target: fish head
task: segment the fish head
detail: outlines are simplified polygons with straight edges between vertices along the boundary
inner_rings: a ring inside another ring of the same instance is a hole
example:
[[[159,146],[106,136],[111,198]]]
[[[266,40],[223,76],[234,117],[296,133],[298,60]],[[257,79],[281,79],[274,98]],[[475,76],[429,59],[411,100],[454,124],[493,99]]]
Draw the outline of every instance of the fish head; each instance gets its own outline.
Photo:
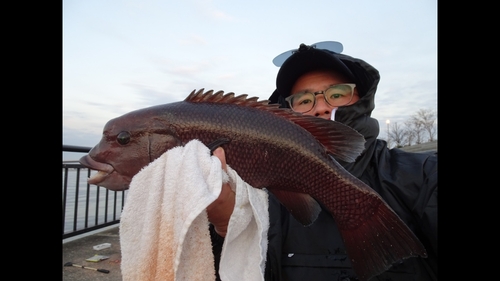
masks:
[[[83,156],[79,161],[83,166],[98,172],[88,179],[88,183],[104,187],[111,190],[118,191],[128,189],[132,178],[144,167],[159,157],[165,152],[173,147],[181,145],[180,139],[176,136],[174,127],[173,129],[164,118],[159,118],[157,112],[151,109],[144,109],[129,113],[108,121],[104,127],[102,137],[99,143],[92,148],[87,155]]]

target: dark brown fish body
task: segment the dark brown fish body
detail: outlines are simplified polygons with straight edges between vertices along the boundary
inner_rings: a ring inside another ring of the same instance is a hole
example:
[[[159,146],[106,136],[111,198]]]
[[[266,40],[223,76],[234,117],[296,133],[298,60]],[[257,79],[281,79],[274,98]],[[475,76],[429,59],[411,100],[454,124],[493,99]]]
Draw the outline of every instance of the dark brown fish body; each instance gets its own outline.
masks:
[[[227,162],[247,183],[256,188],[266,188],[275,195],[297,220],[307,225],[314,221],[320,210],[317,200],[327,208],[338,224],[355,271],[360,279],[365,280],[387,269],[395,262],[411,256],[426,256],[425,250],[416,237],[375,191],[349,173],[328,155],[332,154],[345,161],[353,161],[364,150],[364,140],[362,136],[350,128],[337,122],[295,113],[253,98],[248,100],[245,95],[236,97],[232,93],[227,94],[198,91],[193,93],[184,101],[137,110],[111,120],[105,125],[102,141],[80,160],[83,165],[101,171],[96,177],[89,179],[89,183],[96,184],[114,190],[127,189],[132,177],[144,167],[169,149],[186,143],[195,138],[207,145],[223,140],[228,140],[223,145]]]

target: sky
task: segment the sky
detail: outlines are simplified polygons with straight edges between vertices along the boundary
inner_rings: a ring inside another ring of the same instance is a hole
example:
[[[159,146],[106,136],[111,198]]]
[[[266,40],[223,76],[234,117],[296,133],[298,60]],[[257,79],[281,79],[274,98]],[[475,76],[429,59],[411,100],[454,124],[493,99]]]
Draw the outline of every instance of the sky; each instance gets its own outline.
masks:
[[[272,63],[273,58],[286,51],[298,48],[300,43],[311,44],[323,41],[337,41],[343,44],[343,54],[362,59],[379,70],[381,78],[375,97],[375,109],[371,116],[379,121],[380,129],[379,138],[385,139],[387,135],[387,122],[402,124],[420,109],[437,110],[437,0],[359,0],[297,1],[293,0],[243,1],[190,0],[180,1],[156,0],[63,0],[62,23],[63,57],[62,82],[63,145],[94,147],[99,141],[106,121],[131,111],[155,105],[181,101],[194,90],[200,89],[230,92],[266,100],[275,89],[275,80],[279,68]],[[76,160],[84,154],[63,153],[63,160]]]

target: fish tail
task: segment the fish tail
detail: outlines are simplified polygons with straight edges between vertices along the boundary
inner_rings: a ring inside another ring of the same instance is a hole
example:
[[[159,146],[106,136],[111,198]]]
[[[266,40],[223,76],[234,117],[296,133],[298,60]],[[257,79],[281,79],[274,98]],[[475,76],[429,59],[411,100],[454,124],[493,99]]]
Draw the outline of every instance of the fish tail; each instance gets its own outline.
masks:
[[[402,220],[385,204],[380,204],[373,216],[362,224],[357,228],[341,230],[347,252],[352,262],[353,268],[360,280],[366,280],[387,270],[395,263],[407,258],[418,256],[427,257],[426,250],[418,239]]]

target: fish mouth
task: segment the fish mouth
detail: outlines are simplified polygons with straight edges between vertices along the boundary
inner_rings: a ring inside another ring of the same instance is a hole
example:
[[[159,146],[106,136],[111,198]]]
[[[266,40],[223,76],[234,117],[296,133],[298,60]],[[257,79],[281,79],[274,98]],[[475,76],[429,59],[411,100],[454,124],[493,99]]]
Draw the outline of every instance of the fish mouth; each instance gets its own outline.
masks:
[[[93,175],[94,176],[89,177],[87,181],[89,184],[93,184],[97,185],[105,180],[107,176],[113,172],[114,170],[113,166],[109,164],[96,161],[89,156],[90,155],[86,155],[79,159],[80,164],[90,169],[98,171],[99,172]]]

